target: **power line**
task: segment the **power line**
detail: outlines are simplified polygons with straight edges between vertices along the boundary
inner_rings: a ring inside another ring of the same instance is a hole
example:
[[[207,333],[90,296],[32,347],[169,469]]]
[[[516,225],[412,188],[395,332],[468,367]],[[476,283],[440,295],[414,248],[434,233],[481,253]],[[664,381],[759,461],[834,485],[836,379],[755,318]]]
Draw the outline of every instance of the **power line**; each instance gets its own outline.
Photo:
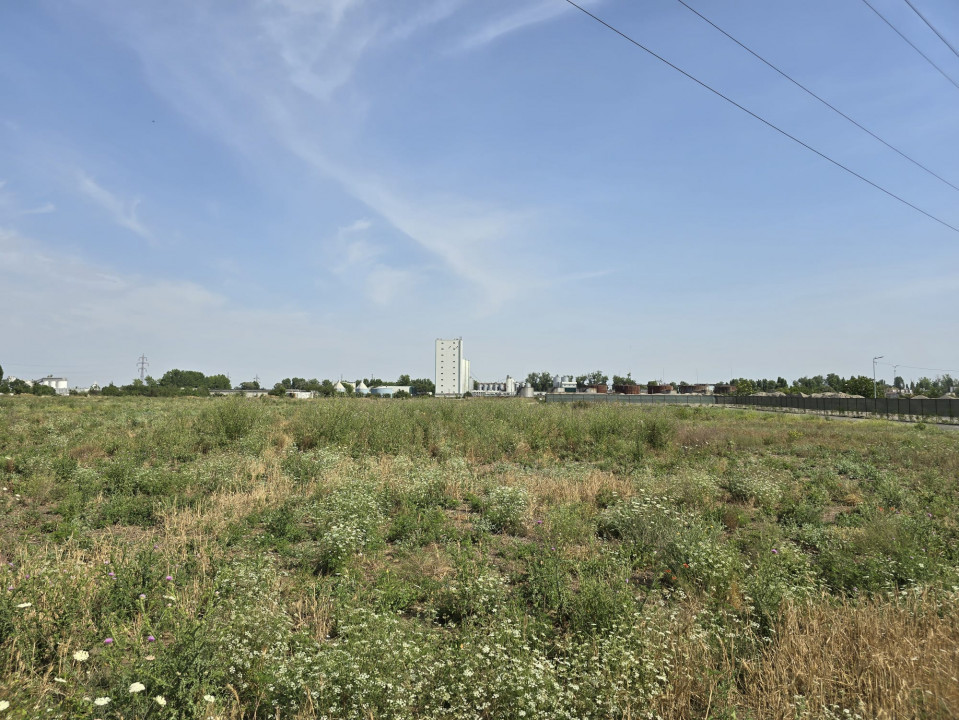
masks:
[[[909,6],[923,21],[950,49],[959,58],[959,52],[936,28],[926,17],[920,10],[916,8],[910,0],[904,0]]]
[[[955,87],[959,90],[959,84],[911,41],[869,2],[869,0],[863,0],[864,3],[896,33]]]
[[[922,209],[900,196],[872,181],[843,164],[820,151],[752,111],[706,83],[702,81],[587,10],[572,0],[564,0],[569,4],[616,34],[691,80],[777,132],[883,193],[918,212],[930,219],[959,234],[959,228]]]
[[[140,376],[140,380],[143,381],[145,377],[146,368],[150,366],[149,365],[148,358],[142,353],[138,361],[138,367]]]
[[[868,129],[778,67],[757,53],[691,6],[684,0],[675,0],[680,4],[770,68],[818,101],[902,157],[955,190],[959,191],[958,187],[918,161],[914,159]]]
[[[903,368],[919,370],[923,370],[942,373],[955,373],[959,374],[959,371],[925,367],[904,365],[906,364],[879,363],[898,368]]]

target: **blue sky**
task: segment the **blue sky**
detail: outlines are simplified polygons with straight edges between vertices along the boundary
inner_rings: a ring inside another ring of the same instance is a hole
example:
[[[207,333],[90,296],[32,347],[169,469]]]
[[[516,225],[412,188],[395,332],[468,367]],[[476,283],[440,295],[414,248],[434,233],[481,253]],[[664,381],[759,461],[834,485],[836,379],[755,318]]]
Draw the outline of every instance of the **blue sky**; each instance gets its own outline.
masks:
[[[432,376],[434,338],[462,336],[474,375],[482,381],[543,370],[576,374],[596,369],[669,380],[870,373],[874,354],[900,364],[957,371],[959,361],[959,236],[795,144],[619,38],[561,0],[286,0],[132,3],[119,0],[38,1],[0,7],[0,362],[9,376],[67,375],[72,384],[131,380],[142,352],[157,376],[174,366],[272,383],[284,377]],[[896,147],[959,186],[959,92],[859,0],[810,0],[804,3],[688,0],[694,8]],[[950,224],[959,225],[959,194],[838,117],[741,50],[674,0],[634,3],[594,0],[585,6],[650,48],[822,152]],[[901,0],[869,1],[959,83],[959,60]],[[959,43],[959,6],[948,0],[923,0],[918,6],[954,44]]]

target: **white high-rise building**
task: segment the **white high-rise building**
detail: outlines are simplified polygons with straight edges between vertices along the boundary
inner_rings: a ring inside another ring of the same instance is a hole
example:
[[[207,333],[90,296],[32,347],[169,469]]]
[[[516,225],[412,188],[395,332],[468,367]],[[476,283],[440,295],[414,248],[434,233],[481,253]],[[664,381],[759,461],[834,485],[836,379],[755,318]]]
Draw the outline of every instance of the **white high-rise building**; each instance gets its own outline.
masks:
[[[471,390],[469,363],[463,356],[463,345],[462,338],[455,339],[436,339],[435,344],[435,396],[453,396],[462,395]]]

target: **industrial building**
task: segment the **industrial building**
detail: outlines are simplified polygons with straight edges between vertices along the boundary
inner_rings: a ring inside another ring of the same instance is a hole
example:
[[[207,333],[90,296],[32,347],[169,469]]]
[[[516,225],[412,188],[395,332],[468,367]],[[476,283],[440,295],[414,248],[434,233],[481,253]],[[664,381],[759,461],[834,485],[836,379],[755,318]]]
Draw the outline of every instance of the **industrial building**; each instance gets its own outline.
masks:
[[[67,378],[55,377],[48,375],[47,377],[37,380],[35,380],[33,384],[38,384],[47,386],[53,388],[58,395],[69,395],[69,390]]]
[[[412,386],[394,385],[386,385],[382,386],[377,386],[369,389],[368,394],[379,397],[391,397],[400,392],[406,392],[409,396],[413,394]]]
[[[577,390],[577,384],[575,378],[571,375],[563,376],[557,375],[553,377],[552,384],[552,392],[557,393],[555,392],[575,393]]]
[[[505,382],[473,382],[473,388],[471,391],[474,396],[494,397],[499,396],[514,396],[517,392],[517,386],[516,382],[511,376],[507,375]]]
[[[464,357],[462,337],[455,339],[436,339],[435,344],[435,396],[440,397],[457,397],[471,391],[472,387],[469,370],[469,361]]]

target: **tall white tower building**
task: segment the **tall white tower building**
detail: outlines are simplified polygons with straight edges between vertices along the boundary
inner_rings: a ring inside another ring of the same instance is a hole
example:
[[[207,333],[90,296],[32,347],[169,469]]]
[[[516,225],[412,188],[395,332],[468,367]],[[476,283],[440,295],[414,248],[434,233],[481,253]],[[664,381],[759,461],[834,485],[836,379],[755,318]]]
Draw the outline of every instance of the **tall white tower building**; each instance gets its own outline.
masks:
[[[469,361],[463,357],[463,347],[462,338],[455,339],[436,339],[435,344],[435,396],[453,396],[462,395],[471,390],[469,367]]]

